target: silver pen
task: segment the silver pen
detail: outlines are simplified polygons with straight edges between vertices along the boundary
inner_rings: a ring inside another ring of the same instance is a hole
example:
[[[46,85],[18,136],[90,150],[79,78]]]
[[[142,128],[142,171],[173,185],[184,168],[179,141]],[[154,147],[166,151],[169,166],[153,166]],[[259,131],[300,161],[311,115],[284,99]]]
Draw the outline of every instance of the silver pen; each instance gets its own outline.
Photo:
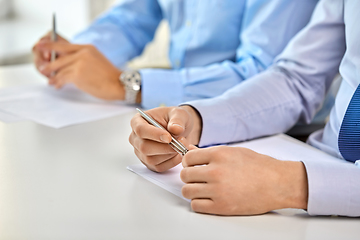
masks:
[[[174,150],[183,156],[188,152],[188,149],[179,141],[172,136],[171,135],[172,140],[169,144]],[[154,126],[164,130],[167,131],[164,127],[157,122],[151,117],[140,109],[136,108],[136,109],[145,120],[146,120]]]
[[[56,41],[57,41],[56,24],[56,18],[55,13],[53,13],[52,24],[51,41],[55,42]],[[56,53],[53,49],[51,52],[51,62],[55,61],[56,57]]]

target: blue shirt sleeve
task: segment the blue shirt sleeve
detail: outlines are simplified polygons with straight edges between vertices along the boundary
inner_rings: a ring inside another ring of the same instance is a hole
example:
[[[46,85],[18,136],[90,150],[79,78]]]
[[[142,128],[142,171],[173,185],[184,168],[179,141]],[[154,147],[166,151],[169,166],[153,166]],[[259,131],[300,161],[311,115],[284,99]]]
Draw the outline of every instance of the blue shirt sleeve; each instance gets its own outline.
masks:
[[[140,71],[142,78],[142,106],[147,109],[157,107],[161,105],[171,106],[180,104],[181,102],[214,97],[220,95],[230,88],[253,76],[262,71],[272,64],[273,60],[283,49],[291,38],[306,25],[310,18],[313,10],[318,0],[296,0],[292,1],[284,0],[265,1],[253,0],[248,0],[245,7],[242,23],[242,30],[240,36],[240,44],[237,50],[236,61],[226,61],[219,63],[209,65],[205,67],[193,67],[176,70],[146,69]]]
[[[147,43],[153,39],[156,29],[162,18],[162,13],[157,0],[124,0],[118,4],[97,19],[87,29],[75,36],[72,40],[73,43],[84,44],[91,44],[95,46],[117,67],[123,67],[127,61],[140,54]]]

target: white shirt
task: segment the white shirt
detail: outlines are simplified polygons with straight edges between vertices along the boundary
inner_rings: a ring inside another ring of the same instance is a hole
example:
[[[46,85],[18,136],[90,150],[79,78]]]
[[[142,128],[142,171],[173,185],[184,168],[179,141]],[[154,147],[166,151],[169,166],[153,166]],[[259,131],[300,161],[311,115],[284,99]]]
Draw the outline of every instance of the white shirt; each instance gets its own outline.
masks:
[[[195,101],[188,103],[197,109],[203,118],[203,130],[199,145],[204,146],[214,144],[240,141],[287,131],[292,126],[299,120],[304,122],[309,123],[318,109],[336,73],[340,70],[343,80],[328,122],[324,129],[311,135],[309,139],[310,144],[326,152],[339,158],[339,162],[320,159],[316,161],[303,160],[307,171],[309,188],[308,211],[310,215],[333,215],[360,216],[360,169],[353,164],[342,159],[338,146],[338,137],[341,123],[351,98],[360,82],[360,1],[352,0],[321,0],[316,8],[310,22],[289,44],[270,69],[231,89],[220,96],[212,99]]]

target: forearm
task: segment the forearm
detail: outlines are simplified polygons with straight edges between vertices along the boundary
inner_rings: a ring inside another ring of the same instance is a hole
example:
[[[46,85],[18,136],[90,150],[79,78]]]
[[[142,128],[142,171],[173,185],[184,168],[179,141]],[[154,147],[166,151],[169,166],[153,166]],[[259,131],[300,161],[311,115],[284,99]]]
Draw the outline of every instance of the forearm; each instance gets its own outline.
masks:
[[[225,143],[242,141],[262,136],[271,135],[285,131],[298,121],[300,115],[304,109],[302,105],[302,97],[306,97],[299,94],[296,88],[293,87],[292,81],[286,78],[283,73],[275,71],[267,71],[231,89],[222,95],[212,99],[194,101],[186,103],[196,108],[201,115],[202,119],[202,133],[199,145],[202,146]],[[304,95],[309,94],[311,98],[314,93],[305,91]]]

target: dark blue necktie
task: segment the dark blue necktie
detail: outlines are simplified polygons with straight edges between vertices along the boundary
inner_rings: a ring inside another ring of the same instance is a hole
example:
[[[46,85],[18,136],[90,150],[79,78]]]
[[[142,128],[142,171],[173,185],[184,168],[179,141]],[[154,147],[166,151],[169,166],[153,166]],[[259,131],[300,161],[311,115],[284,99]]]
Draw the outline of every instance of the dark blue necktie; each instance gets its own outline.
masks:
[[[356,90],[349,104],[342,123],[339,134],[338,142],[338,146],[341,153],[345,160],[353,162],[360,159],[360,84]]]

